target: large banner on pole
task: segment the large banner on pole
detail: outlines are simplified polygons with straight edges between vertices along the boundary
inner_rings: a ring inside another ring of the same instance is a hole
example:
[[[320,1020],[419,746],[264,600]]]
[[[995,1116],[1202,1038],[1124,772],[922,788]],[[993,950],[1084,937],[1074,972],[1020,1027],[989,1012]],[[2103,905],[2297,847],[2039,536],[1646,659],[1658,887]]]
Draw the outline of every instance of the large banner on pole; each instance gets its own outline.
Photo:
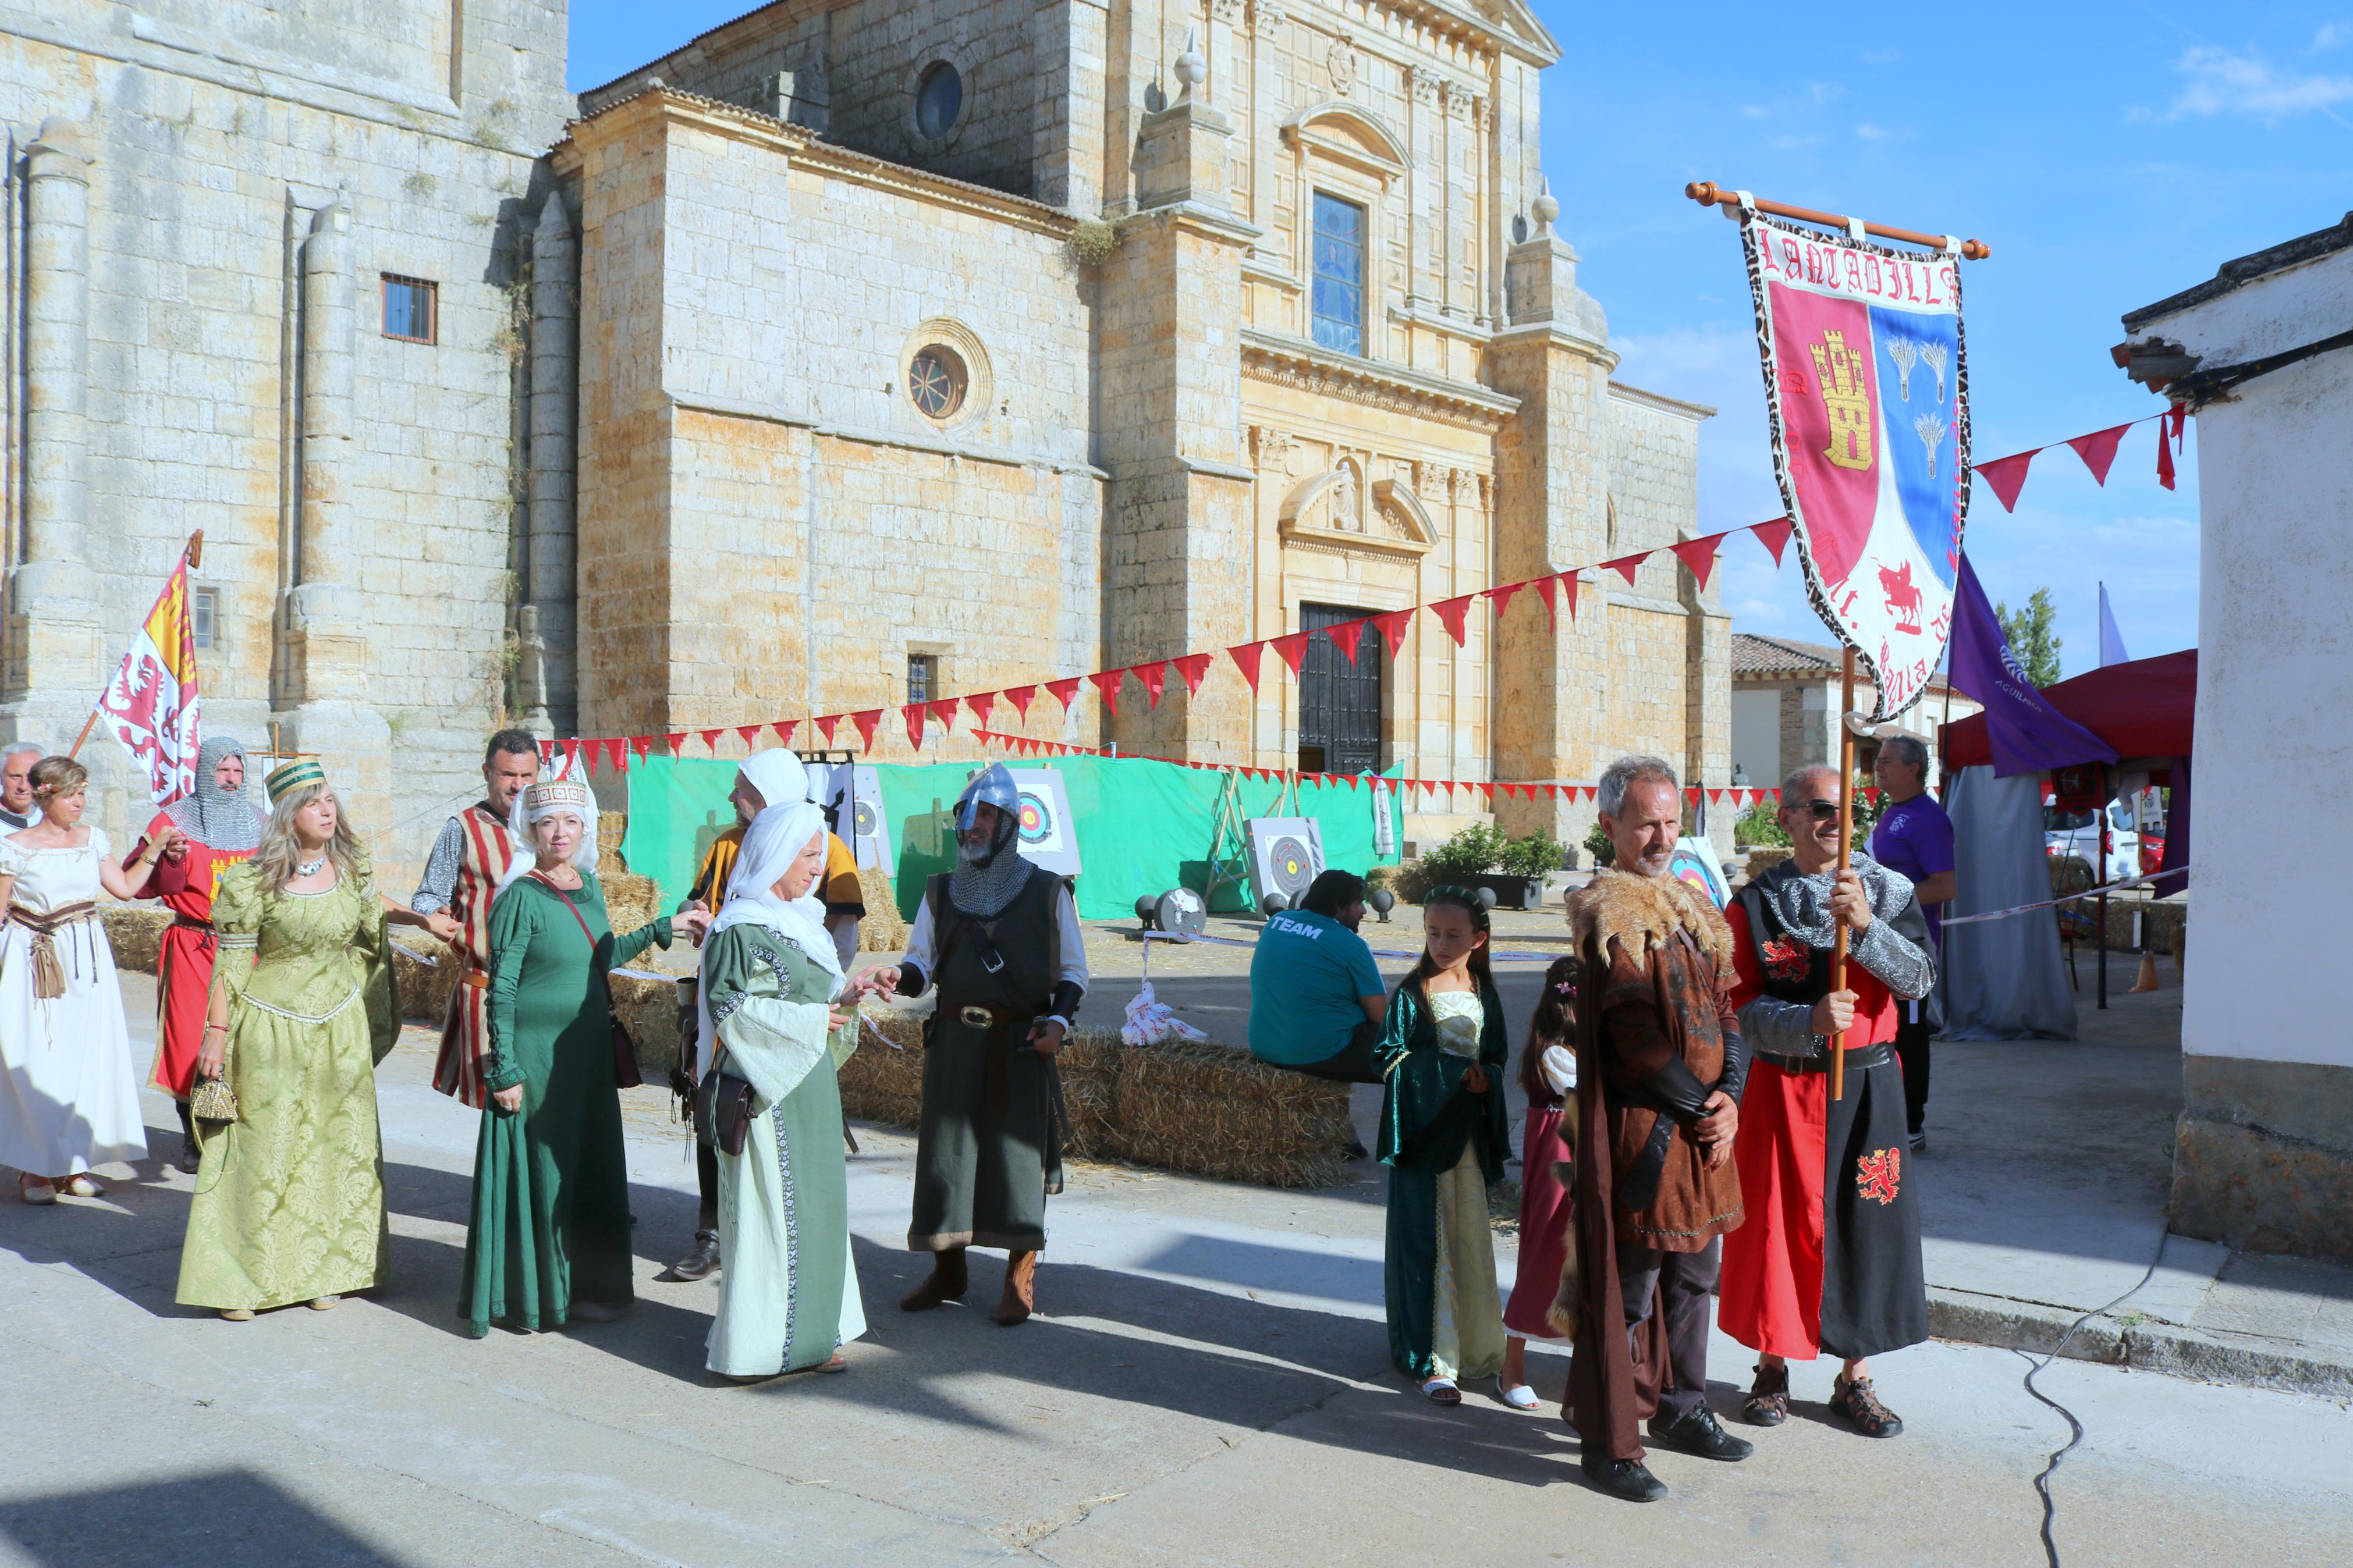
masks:
[[[144,774],[154,805],[164,805],[194,791],[201,731],[200,701],[192,620],[189,611],[188,561],[185,552],[97,705],[105,726],[125,747]]]
[[[1948,638],[1968,489],[1969,420],[1957,241],[1942,254],[1887,249],[1855,234],[1843,238],[1775,222],[1744,200],[1741,223],[1756,311],[1776,468],[1812,603],[1823,619],[1856,654],[1879,692],[1873,723],[1894,718],[1925,693]]]

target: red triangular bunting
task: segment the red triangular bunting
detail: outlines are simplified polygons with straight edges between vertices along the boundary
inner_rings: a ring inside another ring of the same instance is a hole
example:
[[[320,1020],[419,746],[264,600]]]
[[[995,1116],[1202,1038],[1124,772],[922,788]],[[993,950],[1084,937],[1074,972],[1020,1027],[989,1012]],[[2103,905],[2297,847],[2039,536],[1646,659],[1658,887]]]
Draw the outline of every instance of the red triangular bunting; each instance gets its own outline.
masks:
[[[780,745],[789,749],[802,721],[785,721],[772,723],[771,727],[777,734]]]
[[[1557,574],[1535,580],[1535,584],[1541,595],[1546,608],[1548,630],[1556,630],[1556,596],[1557,583]]]
[[[680,756],[688,736],[685,732],[665,734],[664,740],[670,755],[674,758]]]
[[[1430,606],[1440,620],[1458,647],[1464,646],[1466,632],[1465,624],[1470,605],[1475,595],[1465,595],[1458,597],[1435,603]]]
[[[629,746],[634,750],[640,763],[646,761],[649,753],[654,738],[649,736],[638,736],[629,738]]]
[[[627,742],[620,738],[613,738],[605,742],[609,765],[614,771],[624,773],[628,770]]]
[[[1123,670],[1094,673],[1087,678],[1097,688],[1107,711],[1115,717],[1117,713],[1118,694],[1126,671]]]
[[[750,725],[735,727],[735,731],[744,741],[748,750],[756,750],[758,734],[763,726],[757,723]]]
[[[1566,611],[1573,621],[1576,616],[1577,599],[1581,580],[1577,570],[1570,570],[1557,575],[1564,595]]]
[[[1378,629],[1387,643],[1392,660],[1401,656],[1402,645],[1409,626],[1413,612],[1411,607],[1371,617],[1371,624]]]
[[[1270,640],[1270,644],[1296,678],[1299,674],[1311,634],[1304,630]]]
[[[1673,552],[1694,574],[1698,589],[1704,593],[1723,535],[1718,533],[1679,543],[1671,547]]]
[[[2160,416],[2157,460],[2157,479],[2161,487],[2170,490],[2176,489],[2176,470],[2171,443],[2168,438],[2167,421]]]
[[[2132,426],[2127,424],[2071,438],[2067,443],[2082,459],[2098,485],[2104,486],[2123,434]]]
[[[2042,448],[2038,447],[1974,466],[1975,473],[1985,480],[2007,511],[2013,511],[2032,457]]]
[[[1490,599],[1496,616],[1499,620],[1504,613],[1513,596],[1529,584],[1524,581],[1499,585],[1485,591],[1486,595]]]
[[[1603,563],[1603,567],[1619,571],[1624,577],[1630,587],[1636,585],[1638,571],[1650,552],[1642,552]]]
[[[1075,700],[1082,682],[1078,677],[1045,682],[1048,692],[1059,700],[1067,714]]]
[[[1033,684],[1007,689],[1002,693],[1014,706],[1022,720],[1026,721],[1030,703],[1034,699],[1038,688]]]
[[[710,729],[698,731],[700,737],[709,751],[715,756],[717,736],[723,731],[719,729]]]
[[[919,752],[923,744],[925,727],[926,705],[910,703],[902,710],[902,717],[911,745]]]
[[[1166,674],[1166,662],[1154,662],[1133,667],[1132,672],[1140,679],[1147,691],[1148,707],[1155,709],[1165,688]]]
[[[882,716],[882,709],[874,709],[848,715],[860,735],[862,749],[869,752],[872,751],[874,744],[874,738]]]
[[[971,711],[976,729],[986,726],[988,722],[997,693],[986,692],[966,697],[962,700],[965,707]]]
[[[578,760],[582,743],[576,739],[565,741],[562,745],[565,759],[565,768],[567,772],[575,765]]]
[[[828,747],[834,743],[836,728],[839,721],[839,715],[818,717],[813,721]]]
[[[1771,553],[1778,568],[1782,563],[1785,548],[1791,535],[1792,526],[1790,520],[1786,517],[1751,526],[1751,531],[1759,542],[1765,545]]]
[[[552,766],[556,744],[551,740],[541,740],[538,744],[543,768]]]
[[[1367,620],[1359,620],[1338,624],[1325,628],[1327,635],[1352,667],[1356,662],[1357,650],[1362,642]]]
[[[1257,691],[1263,648],[1267,645],[1262,641],[1232,647],[1228,649],[1229,654],[1245,679],[1254,695]]]
[[[1214,655],[1206,653],[1195,653],[1182,656],[1168,661],[1176,668],[1186,686],[1188,696],[1198,695],[1200,685],[1214,664]]]

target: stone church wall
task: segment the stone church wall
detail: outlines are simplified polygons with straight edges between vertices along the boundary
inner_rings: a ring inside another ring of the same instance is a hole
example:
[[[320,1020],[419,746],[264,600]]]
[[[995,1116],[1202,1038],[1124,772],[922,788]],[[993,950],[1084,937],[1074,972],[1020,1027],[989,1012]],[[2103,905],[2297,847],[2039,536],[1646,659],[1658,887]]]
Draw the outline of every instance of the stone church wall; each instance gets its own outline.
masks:
[[[326,748],[391,887],[417,861],[448,800],[469,789],[482,736],[501,713],[513,470],[514,242],[539,149],[562,123],[563,13],[531,0],[469,4],[453,64],[447,4],[261,5],[162,0],[133,16],[115,5],[37,5],[0,25],[0,117],[12,125],[11,228],[26,218],[25,149],[46,121],[77,136],[87,162],[86,475],[79,556],[91,575],[94,616],[62,658],[12,647],[0,725],[63,750],[192,530],[206,532],[198,585],[216,596],[215,641],[199,651],[207,728],[263,746],[273,716],[299,732],[299,675],[280,644],[286,595],[301,580],[332,581],[356,592],[357,617],[336,632],[364,649],[371,746]],[[343,202],[351,331],[329,345],[349,375],[349,433],[312,453],[317,476],[335,475],[307,511],[301,500],[303,258],[316,213]],[[428,346],[381,336],[381,273],[438,283],[438,342]],[[143,826],[151,810],[113,742],[97,740],[83,753],[98,769],[92,816],[111,830]],[[47,460],[27,447],[20,400],[10,395],[9,561],[26,559],[19,472]],[[12,245],[6,290],[13,321],[43,283]]]

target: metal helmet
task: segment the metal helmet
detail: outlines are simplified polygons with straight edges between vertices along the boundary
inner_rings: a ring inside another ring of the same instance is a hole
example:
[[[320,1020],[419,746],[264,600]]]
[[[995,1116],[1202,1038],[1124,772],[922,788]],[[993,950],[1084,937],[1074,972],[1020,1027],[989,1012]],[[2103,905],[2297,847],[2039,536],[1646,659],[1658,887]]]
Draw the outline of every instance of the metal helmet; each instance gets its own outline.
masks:
[[[958,832],[969,831],[975,822],[978,805],[996,806],[1010,820],[1018,816],[1018,791],[1011,772],[1001,763],[995,763],[974,777],[956,801],[955,820]]]

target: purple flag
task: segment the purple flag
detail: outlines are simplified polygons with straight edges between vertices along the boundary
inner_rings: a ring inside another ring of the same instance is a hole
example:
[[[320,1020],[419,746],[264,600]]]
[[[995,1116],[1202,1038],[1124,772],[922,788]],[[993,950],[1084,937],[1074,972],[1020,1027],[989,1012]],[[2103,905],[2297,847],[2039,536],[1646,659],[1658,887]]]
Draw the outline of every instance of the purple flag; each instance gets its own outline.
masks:
[[[1955,595],[1955,620],[1949,646],[1949,677],[1953,687],[1983,705],[1996,776],[2010,776],[2093,762],[2116,762],[2119,754],[2092,731],[2054,710],[2017,663],[2000,623],[1964,552],[1960,560]]]

